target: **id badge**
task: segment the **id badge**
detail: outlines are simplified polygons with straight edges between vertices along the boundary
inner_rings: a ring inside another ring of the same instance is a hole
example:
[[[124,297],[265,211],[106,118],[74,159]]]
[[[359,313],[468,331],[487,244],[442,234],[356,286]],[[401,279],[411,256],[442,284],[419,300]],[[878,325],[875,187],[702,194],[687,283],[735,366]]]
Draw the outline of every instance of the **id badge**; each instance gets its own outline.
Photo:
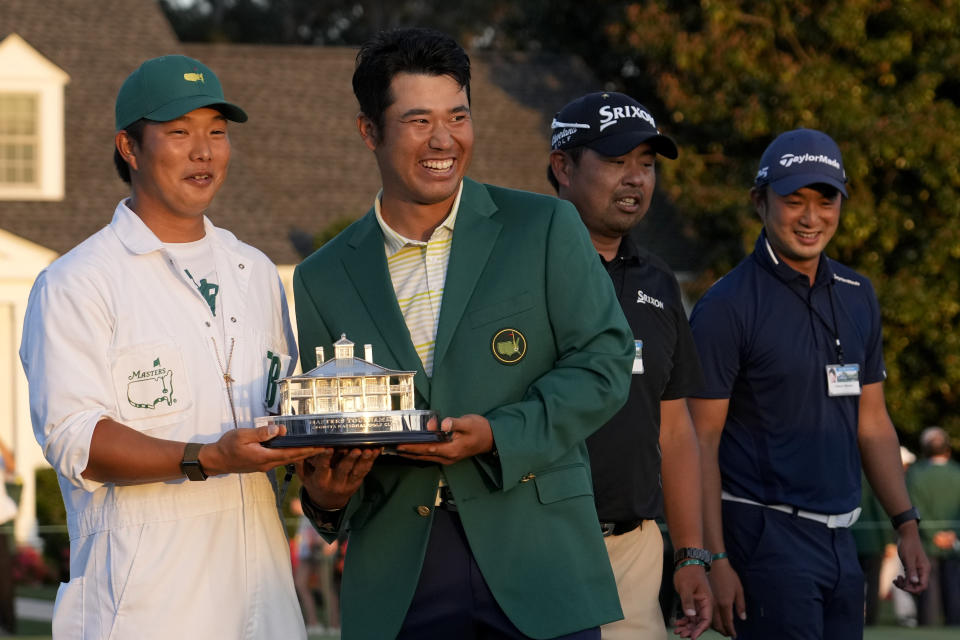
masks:
[[[643,340],[635,340],[635,358],[633,363],[632,374],[644,374],[644,368],[642,354]]]
[[[860,395],[861,391],[860,382],[860,373],[859,364],[828,364],[826,367],[826,372],[828,395],[832,397],[839,396],[843,396]]]

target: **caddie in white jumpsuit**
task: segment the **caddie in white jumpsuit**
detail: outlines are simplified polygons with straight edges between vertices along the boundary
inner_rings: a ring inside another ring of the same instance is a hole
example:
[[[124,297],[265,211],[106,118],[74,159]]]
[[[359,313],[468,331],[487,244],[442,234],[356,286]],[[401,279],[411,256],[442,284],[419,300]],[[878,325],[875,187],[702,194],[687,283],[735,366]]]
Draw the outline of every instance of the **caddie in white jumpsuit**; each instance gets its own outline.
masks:
[[[226,120],[246,121],[246,113],[225,101],[216,75],[200,63],[181,55],[148,60],[126,80],[117,98],[116,162],[121,176],[131,184],[131,197],[118,204],[111,223],[48,267],[36,280],[28,305],[20,354],[29,382],[33,429],[46,458],[57,472],[67,510],[71,547],[70,583],[61,585],[54,612],[53,637],[68,639],[132,638],[291,639],[307,637],[293,585],[288,542],[277,512],[274,489],[264,471],[316,453],[313,449],[268,449],[259,443],[277,434],[279,427],[253,429],[253,418],[267,414],[276,403],[276,380],[289,374],[297,358],[284,295],[275,267],[262,253],[215,226],[202,214],[225,178],[230,152]]]

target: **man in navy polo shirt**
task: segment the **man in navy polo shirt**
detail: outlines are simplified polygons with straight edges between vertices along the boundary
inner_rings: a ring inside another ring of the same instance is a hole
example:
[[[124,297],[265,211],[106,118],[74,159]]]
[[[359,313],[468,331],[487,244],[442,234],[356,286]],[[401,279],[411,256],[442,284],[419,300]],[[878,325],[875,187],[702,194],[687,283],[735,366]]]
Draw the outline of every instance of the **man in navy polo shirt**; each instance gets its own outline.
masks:
[[[648,211],[655,185],[656,155],[674,159],[679,155],[674,141],[660,133],[650,112],[633,98],[619,93],[603,92],[586,95],[566,105],[554,119],[548,178],[562,199],[570,200],[577,208],[613,285],[635,339],[636,352],[628,402],[609,422],[587,439],[597,508],[625,619],[601,627],[604,640],[667,638],[658,600],[663,562],[663,541],[655,519],[665,511],[671,537],[676,548],[674,582],[684,611],[678,625],[694,639],[709,626],[712,604],[706,573],[712,556],[703,549],[699,460],[696,438],[685,400],[703,381],[675,275],[662,260],[637,246],[629,233]]]
[[[763,154],[750,198],[764,226],[753,253],[709,289],[692,312],[691,322],[704,370],[705,386],[690,403],[703,459],[705,537],[714,557],[711,581],[716,600],[713,627],[725,634],[747,639],[846,639],[863,637],[864,582],[849,527],[859,514],[861,461],[869,481],[899,535],[899,552],[906,571],[894,584],[915,594],[926,588],[929,566],[918,536],[919,517],[908,496],[899,459],[897,436],[885,407],[881,320],[878,303],[869,280],[822,253],[837,228],[846,181],[839,148],[829,136],[815,130],[799,129],[779,135]]]

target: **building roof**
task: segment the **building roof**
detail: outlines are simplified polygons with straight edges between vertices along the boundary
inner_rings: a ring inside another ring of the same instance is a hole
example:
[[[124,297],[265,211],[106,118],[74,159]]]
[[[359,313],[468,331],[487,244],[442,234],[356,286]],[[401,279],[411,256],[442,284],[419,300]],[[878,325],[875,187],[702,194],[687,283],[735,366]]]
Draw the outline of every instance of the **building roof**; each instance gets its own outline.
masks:
[[[298,380],[320,378],[328,379],[339,378],[349,378],[375,376],[406,376],[411,377],[417,372],[411,371],[392,370],[351,355],[349,358],[331,358],[307,372],[285,378],[283,380]]]
[[[372,376],[405,376],[412,378],[415,372],[389,369],[364,359],[358,358],[353,355],[355,343],[349,340],[345,334],[341,334],[341,338],[333,343],[334,351],[334,356],[327,360],[321,362],[322,355],[321,350],[317,349],[318,366],[304,373],[283,379],[287,380],[318,378],[348,378]],[[372,345],[366,345],[368,357],[372,357]]]
[[[145,58],[181,52],[203,61],[218,74],[228,99],[243,107],[251,117],[247,123],[231,126],[232,154],[230,176],[208,212],[213,222],[267,253],[278,264],[293,264],[302,258],[290,237],[310,238],[339,217],[357,218],[370,207],[380,185],[376,163],[357,133],[355,119],[358,108],[350,86],[356,50],[348,47],[323,47],[179,43],[157,3],[150,0],[3,0],[0,4],[0,40],[14,31],[71,77],[65,95],[66,158],[65,199],[60,202],[4,201],[0,207],[0,228],[62,254],[109,222],[117,202],[129,191],[116,175],[112,162],[113,104],[119,85]],[[473,164],[467,175],[481,181],[550,194],[545,175],[549,142],[549,122],[555,110],[573,97],[596,88],[592,75],[579,59],[561,56],[473,54],[472,100],[476,137]]]

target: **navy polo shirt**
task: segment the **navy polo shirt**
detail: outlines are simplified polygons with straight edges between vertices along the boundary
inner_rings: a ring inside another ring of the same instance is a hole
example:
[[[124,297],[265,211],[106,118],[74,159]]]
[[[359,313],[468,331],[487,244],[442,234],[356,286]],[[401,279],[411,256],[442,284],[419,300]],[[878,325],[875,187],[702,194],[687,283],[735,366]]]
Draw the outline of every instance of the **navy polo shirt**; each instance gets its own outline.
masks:
[[[869,280],[822,254],[814,282],[779,260],[762,231],[753,253],[711,287],[692,311],[691,324],[704,371],[705,385],[695,397],[729,399],[728,414],[720,442],[719,459],[723,489],[734,495],[767,504],[786,504],[821,513],[845,513],[857,507],[860,501],[860,458],[857,439],[859,396],[828,397],[825,366],[840,362],[835,342],[838,335],[845,364],[859,363],[861,386],[885,380],[879,305]]]
[[[661,456],[659,446],[660,420],[660,401],[687,397],[702,384],[700,367],[675,276],[663,261],[638,247],[628,235],[623,238],[615,258],[610,263],[600,258],[613,282],[614,288],[635,340],[642,340],[643,373],[632,373],[629,396],[625,405],[610,421],[587,439],[592,471],[597,510],[601,522],[625,522],[640,519],[653,519],[663,514],[663,504],[660,476]]]

